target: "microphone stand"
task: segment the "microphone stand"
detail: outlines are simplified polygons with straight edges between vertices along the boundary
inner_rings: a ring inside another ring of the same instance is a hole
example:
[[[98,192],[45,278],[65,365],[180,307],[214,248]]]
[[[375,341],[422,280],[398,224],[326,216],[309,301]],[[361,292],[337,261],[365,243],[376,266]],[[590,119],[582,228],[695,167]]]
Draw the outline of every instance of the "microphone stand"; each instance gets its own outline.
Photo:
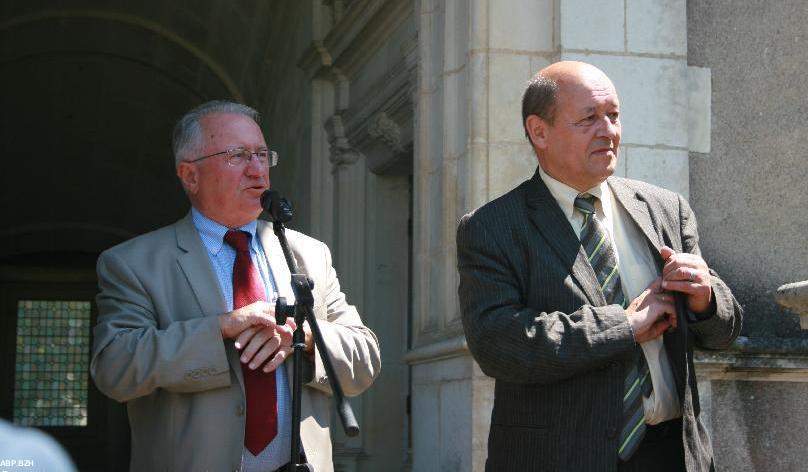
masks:
[[[287,305],[284,298],[279,298],[276,303],[276,319],[278,324],[284,324],[288,316],[293,315],[297,326],[293,334],[293,367],[292,416],[292,432],[291,457],[288,472],[315,472],[308,462],[299,463],[301,447],[300,431],[301,413],[302,373],[305,351],[305,333],[303,329],[304,321],[308,321],[316,347],[324,366],[337,406],[337,410],[346,435],[353,437],[359,434],[359,427],[350,404],[346,401],[338,378],[335,373],[332,362],[313,310],[314,298],[312,292],[314,283],[307,275],[300,273],[297,263],[289,248],[285,233],[284,223],[289,221],[293,217],[291,206],[287,200],[280,197],[276,191],[270,189],[261,196],[262,207],[269,215],[273,225],[274,232],[279,241],[291,274],[291,282],[296,304],[291,306]]]

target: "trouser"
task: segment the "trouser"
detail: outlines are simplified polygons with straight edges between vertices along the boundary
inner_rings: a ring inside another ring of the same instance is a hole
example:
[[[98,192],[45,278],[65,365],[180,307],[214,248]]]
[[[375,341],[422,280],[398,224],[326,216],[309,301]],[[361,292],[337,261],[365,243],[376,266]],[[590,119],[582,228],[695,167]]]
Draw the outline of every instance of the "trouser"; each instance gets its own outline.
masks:
[[[684,452],[682,432],[682,419],[678,418],[654,425],[646,425],[646,432],[640,445],[628,462],[618,461],[618,472],[643,472],[647,471],[660,472],[681,472],[686,470],[684,458]]]

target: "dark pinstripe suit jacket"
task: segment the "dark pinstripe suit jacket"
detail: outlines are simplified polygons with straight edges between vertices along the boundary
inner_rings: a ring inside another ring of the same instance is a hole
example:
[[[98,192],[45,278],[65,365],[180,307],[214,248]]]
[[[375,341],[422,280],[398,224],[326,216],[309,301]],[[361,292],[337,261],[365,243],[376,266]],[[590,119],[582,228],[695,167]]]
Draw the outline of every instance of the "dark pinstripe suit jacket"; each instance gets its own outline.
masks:
[[[520,470],[607,471],[616,469],[625,369],[635,342],[622,307],[606,305],[595,275],[572,228],[537,172],[520,186],[463,217],[458,228],[457,246],[460,277],[459,294],[464,328],[471,352],[485,374],[496,379],[486,470],[499,472]],[[740,332],[743,312],[729,289],[713,271],[712,280],[717,313],[700,321],[684,311],[679,299],[679,329],[664,335],[664,344],[672,366],[683,414],[685,458],[689,471],[710,470],[712,462],[712,446],[699,416],[700,409],[693,360],[693,346],[716,349],[728,347]],[[617,199],[645,235],[655,255],[662,244],[680,252],[699,253],[696,221],[688,204],[680,195],[642,182],[613,177],[607,180]]]

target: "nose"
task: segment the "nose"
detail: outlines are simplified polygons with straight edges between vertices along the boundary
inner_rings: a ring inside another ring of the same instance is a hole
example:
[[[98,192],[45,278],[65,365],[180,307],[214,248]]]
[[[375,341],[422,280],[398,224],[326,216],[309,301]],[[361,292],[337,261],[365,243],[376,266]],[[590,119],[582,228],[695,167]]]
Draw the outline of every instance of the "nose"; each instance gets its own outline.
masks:
[[[250,159],[247,163],[245,167],[245,173],[252,176],[265,174],[263,173],[267,171],[267,167],[263,165],[257,157],[256,154],[252,154]]]
[[[616,120],[614,122],[608,115],[604,115],[599,121],[599,125],[597,129],[597,136],[605,138],[612,140],[619,135],[621,127],[620,126],[620,122]]]

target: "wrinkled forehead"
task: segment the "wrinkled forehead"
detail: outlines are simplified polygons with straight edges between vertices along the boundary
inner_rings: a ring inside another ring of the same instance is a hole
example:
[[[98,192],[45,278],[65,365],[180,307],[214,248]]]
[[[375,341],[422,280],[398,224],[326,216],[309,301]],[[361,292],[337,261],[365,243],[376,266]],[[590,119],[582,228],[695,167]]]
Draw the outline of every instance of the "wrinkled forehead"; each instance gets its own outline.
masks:
[[[236,113],[231,113],[213,112],[205,115],[201,117],[199,122],[202,129],[212,134],[219,132],[223,132],[237,130],[261,130],[256,122],[248,116]]]
[[[212,113],[205,116],[200,119],[200,135],[202,145],[214,144],[218,145],[243,146],[253,147],[264,145],[264,139],[263,134],[259,126],[254,120],[247,116],[241,114],[227,113]]]
[[[556,80],[560,88],[579,88],[608,91],[616,95],[616,90],[611,80],[600,70],[591,66],[586,65],[572,69],[569,69],[559,74]]]
[[[558,81],[559,86],[558,97],[559,105],[564,106],[570,106],[574,108],[605,107],[619,107],[619,98],[615,87],[609,78],[596,68],[594,73],[582,74],[568,77]]]

